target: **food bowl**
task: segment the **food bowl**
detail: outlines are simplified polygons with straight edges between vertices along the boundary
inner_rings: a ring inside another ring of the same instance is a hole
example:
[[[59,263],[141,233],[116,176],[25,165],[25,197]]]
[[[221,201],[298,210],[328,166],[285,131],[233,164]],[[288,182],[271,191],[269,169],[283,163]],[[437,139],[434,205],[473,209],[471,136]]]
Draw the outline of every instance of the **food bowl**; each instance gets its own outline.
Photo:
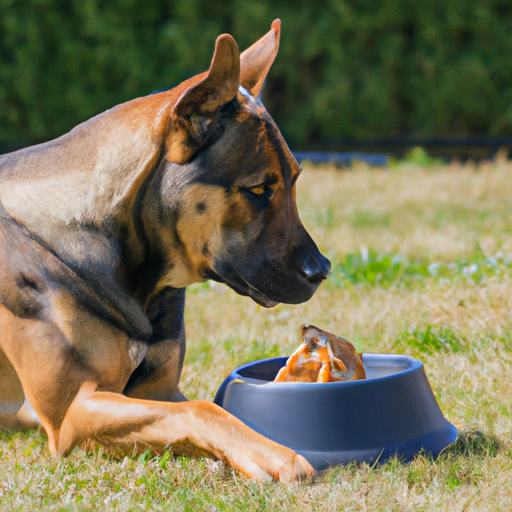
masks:
[[[363,362],[367,376],[366,380],[323,383],[289,382],[272,382],[279,370],[288,360],[283,357],[256,361],[240,367],[232,372],[221,385],[213,401],[263,435],[291,448],[305,457],[317,471],[336,465],[352,462],[382,462],[395,455],[408,462],[419,452],[436,456],[457,438],[457,429],[444,418],[429,383],[421,361],[403,355],[363,354]]]

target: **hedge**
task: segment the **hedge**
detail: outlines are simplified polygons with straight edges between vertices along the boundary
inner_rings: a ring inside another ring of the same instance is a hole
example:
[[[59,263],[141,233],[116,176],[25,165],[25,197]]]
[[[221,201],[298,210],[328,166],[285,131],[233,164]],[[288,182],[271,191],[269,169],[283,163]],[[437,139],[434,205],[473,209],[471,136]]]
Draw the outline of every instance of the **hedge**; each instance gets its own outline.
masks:
[[[108,0],[0,0],[0,143],[18,145],[38,142],[60,135],[78,123],[118,103],[172,85],[208,67],[216,36],[225,31],[234,35],[242,50],[266,32],[275,17],[283,21],[282,46],[264,92],[264,101],[292,147],[305,149],[338,137],[502,135],[512,135],[512,3],[508,0],[330,0],[323,1],[289,0]]]

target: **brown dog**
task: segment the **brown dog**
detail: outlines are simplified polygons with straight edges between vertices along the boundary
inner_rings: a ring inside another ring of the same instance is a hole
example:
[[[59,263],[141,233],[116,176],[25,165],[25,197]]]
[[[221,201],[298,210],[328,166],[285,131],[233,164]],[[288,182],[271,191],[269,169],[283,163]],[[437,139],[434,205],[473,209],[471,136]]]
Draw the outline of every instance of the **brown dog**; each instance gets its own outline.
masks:
[[[278,373],[275,379],[276,382],[294,381],[313,382],[327,382],[366,379],[366,375],[362,360],[361,354],[356,353],[354,346],[347,340],[311,325],[302,325],[299,329],[299,333],[303,342],[287,361],[286,365]]]
[[[269,33],[240,55],[232,36],[219,36],[209,70],[170,90],[124,103],[82,124],[56,140],[0,157],[0,423],[12,427],[26,425],[29,400],[47,434],[51,453],[67,454],[75,445],[98,442],[131,452],[135,449],[199,454],[227,461],[249,477],[290,481],[312,474],[312,468],[302,456],[259,435],[216,405],[205,401],[186,402],[178,387],[185,349],[183,317],[186,285],[212,278],[269,308],[279,302],[298,303],[308,300],[331,269],[300,222],[295,202],[295,183],[301,171],[258,96],[277,52],[280,26],[278,19]]]

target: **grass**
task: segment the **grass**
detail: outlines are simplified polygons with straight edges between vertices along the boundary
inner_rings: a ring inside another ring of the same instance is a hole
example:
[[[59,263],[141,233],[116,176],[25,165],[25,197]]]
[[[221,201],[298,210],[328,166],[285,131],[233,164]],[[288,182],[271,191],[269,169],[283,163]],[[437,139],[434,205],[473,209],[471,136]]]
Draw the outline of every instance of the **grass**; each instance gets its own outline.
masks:
[[[310,485],[256,484],[221,464],[205,460],[144,455],[120,460],[108,456],[100,449],[88,455],[77,449],[67,459],[51,459],[42,433],[3,433],[0,437],[0,510],[259,510],[478,511],[512,510],[512,499],[512,245],[512,165],[504,161],[473,165],[442,166],[438,163],[412,159],[386,170],[371,170],[361,165],[345,172],[327,168],[306,168],[298,187],[299,210],[308,229],[333,263],[332,276],[308,303],[297,306],[280,305],[269,311],[219,285],[194,285],[188,292],[186,318],[189,344],[181,387],[190,398],[212,398],[225,375],[238,365],[254,359],[288,354],[298,345],[297,328],[302,323],[312,323],[353,340],[359,351],[401,353],[421,358],[445,416],[460,429],[459,439],[435,461],[421,455],[408,465],[394,459],[380,466],[350,465],[332,469]]]

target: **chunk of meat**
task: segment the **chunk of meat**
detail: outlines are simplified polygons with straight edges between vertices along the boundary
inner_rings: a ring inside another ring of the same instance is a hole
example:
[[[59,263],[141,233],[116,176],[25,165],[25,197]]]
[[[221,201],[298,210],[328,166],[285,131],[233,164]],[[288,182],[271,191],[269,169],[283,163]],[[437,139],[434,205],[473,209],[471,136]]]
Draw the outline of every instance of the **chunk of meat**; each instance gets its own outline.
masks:
[[[357,353],[352,343],[345,339],[311,325],[302,325],[298,330],[303,343],[299,347],[288,359],[286,365],[278,373],[275,379],[276,382],[294,381],[313,382],[327,382],[366,379],[366,375],[362,360],[362,355]]]

